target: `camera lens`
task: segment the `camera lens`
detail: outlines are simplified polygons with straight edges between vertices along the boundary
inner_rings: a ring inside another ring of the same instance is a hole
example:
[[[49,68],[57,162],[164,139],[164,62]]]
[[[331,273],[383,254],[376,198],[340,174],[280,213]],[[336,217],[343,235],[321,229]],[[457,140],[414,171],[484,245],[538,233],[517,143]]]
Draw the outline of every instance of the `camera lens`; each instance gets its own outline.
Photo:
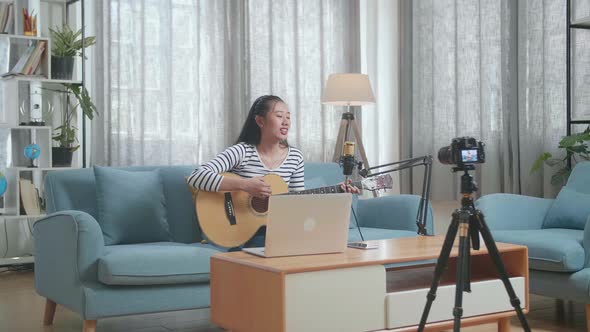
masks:
[[[441,148],[438,153],[438,157],[439,161],[443,164],[453,164],[452,155],[452,151],[450,146],[446,146]]]

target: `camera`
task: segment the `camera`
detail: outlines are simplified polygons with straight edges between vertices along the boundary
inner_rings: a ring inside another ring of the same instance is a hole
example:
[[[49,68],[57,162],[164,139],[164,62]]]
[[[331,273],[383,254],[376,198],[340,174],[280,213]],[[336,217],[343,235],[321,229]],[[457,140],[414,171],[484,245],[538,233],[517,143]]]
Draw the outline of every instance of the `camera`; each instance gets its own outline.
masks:
[[[459,168],[470,167],[469,165],[479,163],[484,163],[485,159],[484,144],[472,137],[461,137],[453,139],[451,145],[441,148],[438,153],[438,159],[442,164],[455,165],[459,166]]]

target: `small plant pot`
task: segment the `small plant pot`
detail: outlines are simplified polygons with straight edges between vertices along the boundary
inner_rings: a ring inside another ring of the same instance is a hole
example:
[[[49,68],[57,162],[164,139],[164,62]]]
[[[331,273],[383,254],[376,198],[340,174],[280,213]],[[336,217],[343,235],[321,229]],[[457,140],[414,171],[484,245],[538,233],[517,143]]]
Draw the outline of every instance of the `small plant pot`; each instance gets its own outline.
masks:
[[[65,58],[57,57],[51,57],[51,71],[52,79],[59,79],[70,80],[72,79],[74,63],[74,57],[63,57]]]
[[[61,147],[53,147],[52,150],[52,163],[53,167],[71,167],[72,161],[73,153],[69,148]]]

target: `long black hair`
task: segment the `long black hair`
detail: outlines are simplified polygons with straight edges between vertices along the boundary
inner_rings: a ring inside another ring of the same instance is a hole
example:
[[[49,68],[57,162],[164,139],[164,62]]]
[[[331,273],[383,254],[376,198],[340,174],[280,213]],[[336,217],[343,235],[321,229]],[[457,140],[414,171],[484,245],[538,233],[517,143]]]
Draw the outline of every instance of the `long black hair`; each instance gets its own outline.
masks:
[[[261,138],[261,130],[256,121],[256,116],[260,116],[265,117],[268,112],[272,110],[275,104],[279,102],[285,102],[280,97],[273,95],[264,95],[259,97],[253,102],[245,122],[236,143],[244,142],[253,145],[259,145]]]

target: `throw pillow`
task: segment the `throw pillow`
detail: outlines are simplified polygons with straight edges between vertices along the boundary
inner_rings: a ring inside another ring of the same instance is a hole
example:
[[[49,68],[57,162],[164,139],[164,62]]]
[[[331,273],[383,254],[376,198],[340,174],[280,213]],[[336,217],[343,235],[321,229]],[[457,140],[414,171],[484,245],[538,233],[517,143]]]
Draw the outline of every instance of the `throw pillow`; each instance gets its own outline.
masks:
[[[563,187],[549,209],[546,216],[543,224],[543,228],[562,228],[577,229],[584,230],[587,219],[590,215],[590,194],[587,194],[576,191],[567,187]]]
[[[128,171],[105,167],[98,167],[94,167],[96,187],[98,218],[105,240],[106,245],[170,241],[171,237],[166,216],[166,206],[162,180],[158,171]]]

